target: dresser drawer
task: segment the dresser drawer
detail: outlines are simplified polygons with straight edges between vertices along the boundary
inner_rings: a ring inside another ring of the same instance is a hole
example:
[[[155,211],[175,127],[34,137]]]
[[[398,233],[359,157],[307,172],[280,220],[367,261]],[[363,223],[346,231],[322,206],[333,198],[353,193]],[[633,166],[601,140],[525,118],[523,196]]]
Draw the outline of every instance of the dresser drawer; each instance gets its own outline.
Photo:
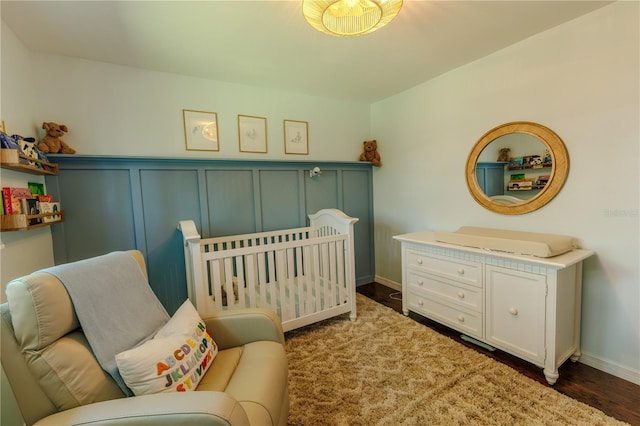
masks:
[[[482,314],[459,310],[444,304],[439,303],[409,291],[407,301],[409,310],[428,317],[462,332],[470,336],[482,339],[483,337]]]
[[[482,295],[481,288],[467,285],[451,280],[432,275],[418,273],[408,270],[407,273],[407,280],[408,290],[427,297],[448,302],[481,313],[483,309]]]
[[[407,250],[406,266],[419,269],[442,277],[451,278],[478,287],[482,287],[482,277],[483,273],[482,264],[475,262],[460,259],[439,257],[436,255],[415,251]]]

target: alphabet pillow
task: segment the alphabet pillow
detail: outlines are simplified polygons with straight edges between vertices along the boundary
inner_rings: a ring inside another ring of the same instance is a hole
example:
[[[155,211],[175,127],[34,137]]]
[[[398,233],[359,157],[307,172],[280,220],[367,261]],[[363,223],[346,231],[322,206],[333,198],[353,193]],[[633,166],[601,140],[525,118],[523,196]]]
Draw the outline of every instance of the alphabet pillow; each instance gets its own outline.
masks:
[[[173,316],[152,338],[141,345],[116,355],[116,362],[121,375],[127,385],[136,396],[147,394],[176,391],[180,392],[194,390],[218,353],[218,347],[209,334],[204,323],[189,300],[186,300]]]

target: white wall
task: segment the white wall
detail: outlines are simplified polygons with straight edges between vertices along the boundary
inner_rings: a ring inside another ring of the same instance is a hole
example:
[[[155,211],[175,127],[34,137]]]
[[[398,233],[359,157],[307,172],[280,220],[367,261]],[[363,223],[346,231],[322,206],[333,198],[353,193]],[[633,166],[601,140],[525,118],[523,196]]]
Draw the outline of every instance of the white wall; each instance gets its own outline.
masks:
[[[638,2],[620,2],[540,34],[371,106],[372,135],[384,147],[382,168],[374,170],[374,187],[376,275],[393,283],[401,283],[400,248],[393,235],[423,230],[454,230],[463,225],[471,225],[572,235],[579,238],[582,246],[594,250],[598,255],[586,261],[584,275],[582,336],[583,362],[639,383],[640,361],[639,180],[638,167],[640,134],[639,33],[638,25],[639,7]],[[560,194],[541,210],[521,216],[506,216],[493,213],[476,204],[467,190],[464,173],[467,156],[474,144],[486,131],[500,124],[518,120],[534,121],[546,125],[560,135],[569,151],[570,167],[568,179]]]
[[[243,158],[250,159],[358,161],[363,141],[369,137],[369,105],[338,101],[286,92],[131,68],[45,54],[32,54],[36,100],[35,116],[41,121],[53,121],[68,125],[69,131],[63,139],[81,154],[111,154],[144,156],[203,157],[215,159]],[[185,151],[182,109],[200,110],[218,113],[220,152]],[[268,154],[239,152],[237,114],[266,117]],[[283,119],[306,121],[309,123],[309,155],[284,154]]]
[[[1,110],[0,115],[5,122],[8,134],[20,134],[24,136],[36,136],[33,120],[33,86],[31,56],[25,46],[18,40],[13,32],[3,23],[1,27]],[[9,280],[29,273],[37,269],[41,269],[53,265],[52,241],[49,228],[45,227],[26,232],[4,232],[0,234],[0,281],[2,285],[0,299],[3,303],[6,299],[4,289]],[[21,173],[8,170],[0,169],[0,186],[26,187],[28,182],[44,182],[44,178],[40,176]]]
[[[27,136],[34,136],[31,123],[32,110],[31,71],[30,54],[8,27],[2,22],[1,28],[0,107],[0,115],[7,125],[7,131],[11,134],[15,133]],[[52,240],[48,229],[42,228],[28,232],[10,232],[0,234],[0,279],[1,287],[0,298],[2,302],[6,301],[5,288],[7,282],[11,279],[45,267],[53,265]],[[20,425],[24,423],[18,409],[3,368],[0,375],[0,425]],[[44,182],[43,178],[0,169],[0,186],[26,186],[27,181]]]

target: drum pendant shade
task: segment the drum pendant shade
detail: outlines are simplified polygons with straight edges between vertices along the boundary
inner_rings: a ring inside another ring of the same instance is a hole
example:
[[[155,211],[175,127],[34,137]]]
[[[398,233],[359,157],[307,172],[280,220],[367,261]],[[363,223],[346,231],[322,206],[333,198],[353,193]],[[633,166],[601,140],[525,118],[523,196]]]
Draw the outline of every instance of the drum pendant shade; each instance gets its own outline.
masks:
[[[302,9],[307,22],[318,31],[336,36],[358,36],[373,32],[383,27],[393,20],[402,7],[403,0],[303,0]]]

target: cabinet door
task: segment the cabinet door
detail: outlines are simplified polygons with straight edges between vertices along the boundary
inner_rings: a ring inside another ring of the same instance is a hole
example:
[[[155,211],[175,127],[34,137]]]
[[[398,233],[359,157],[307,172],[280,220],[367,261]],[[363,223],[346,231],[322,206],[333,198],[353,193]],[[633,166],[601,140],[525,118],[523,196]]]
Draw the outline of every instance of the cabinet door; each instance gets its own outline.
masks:
[[[545,276],[488,265],[486,265],[486,338],[487,342],[506,351],[539,365],[543,365],[545,358],[545,315],[546,281]]]

